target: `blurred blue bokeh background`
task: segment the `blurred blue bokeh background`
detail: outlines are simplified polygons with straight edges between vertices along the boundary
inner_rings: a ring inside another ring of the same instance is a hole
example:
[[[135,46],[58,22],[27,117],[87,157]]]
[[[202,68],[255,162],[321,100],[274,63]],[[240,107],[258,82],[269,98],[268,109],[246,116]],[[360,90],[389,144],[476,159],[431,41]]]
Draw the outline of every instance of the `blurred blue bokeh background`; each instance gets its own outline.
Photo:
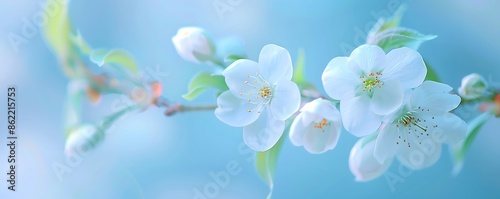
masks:
[[[1,175],[0,198],[157,198],[190,199],[195,197],[195,189],[202,190],[208,184],[214,182],[208,173],[225,170],[226,164],[236,161],[243,171],[238,175],[232,176],[228,185],[218,191],[217,198],[240,199],[264,198],[268,192],[267,186],[257,175],[251,162],[247,161],[248,155],[239,152],[238,147],[242,142],[242,129],[230,127],[217,120],[211,112],[180,114],[170,118],[164,117],[162,110],[152,108],[144,112],[134,114],[118,122],[101,145],[78,163],[69,166],[64,155],[63,108],[68,80],[63,74],[55,57],[47,47],[40,32],[28,39],[28,43],[20,45],[18,53],[10,44],[7,35],[12,32],[20,34],[24,19],[29,19],[41,10],[42,0],[22,0],[0,2],[0,85],[5,88],[9,85],[18,85],[19,171],[18,190],[14,195],[7,190],[6,175]],[[244,40],[249,57],[256,60],[261,47],[269,43],[275,43],[288,49],[294,59],[301,47],[306,53],[306,75],[312,82],[321,87],[321,73],[332,57],[344,55],[360,43],[368,27],[403,1],[392,0],[372,1],[329,1],[243,0],[237,5],[231,5],[229,0],[140,1],[100,0],[71,0],[70,13],[74,25],[92,47],[123,48],[133,54],[143,70],[157,68],[170,74],[161,80],[164,85],[164,95],[173,101],[184,101],[180,96],[186,92],[187,83],[197,71],[208,70],[208,66],[188,63],[178,56],[171,42],[178,28],[185,26],[201,26],[217,37],[237,36]],[[294,147],[286,141],[280,157],[275,178],[274,198],[438,198],[500,198],[499,119],[488,122],[477,138],[468,155],[462,173],[454,178],[451,174],[452,162],[448,151],[444,149],[440,161],[431,168],[401,176],[399,163],[395,161],[389,171],[402,177],[404,181],[391,187],[384,177],[365,183],[356,182],[348,167],[348,155],[357,138],[344,132],[336,149],[320,155],[310,155],[302,148]],[[483,74],[493,85],[500,86],[500,22],[500,2],[493,0],[448,0],[444,1],[423,0],[411,1],[402,22],[403,26],[413,28],[425,34],[437,34],[438,38],[421,46],[420,53],[433,65],[444,82],[458,89],[462,77],[472,72]],[[85,103],[85,121],[93,122],[110,113],[112,105],[120,96],[108,95],[98,106]],[[6,171],[6,135],[2,129],[0,152],[0,171]],[[52,166],[59,163],[69,167],[60,182]],[[231,11],[219,15],[213,5],[217,1],[231,6]],[[215,104],[212,94],[205,94],[196,104]],[[0,97],[0,104],[7,103],[5,97]],[[7,124],[3,118],[0,122],[2,128]]]

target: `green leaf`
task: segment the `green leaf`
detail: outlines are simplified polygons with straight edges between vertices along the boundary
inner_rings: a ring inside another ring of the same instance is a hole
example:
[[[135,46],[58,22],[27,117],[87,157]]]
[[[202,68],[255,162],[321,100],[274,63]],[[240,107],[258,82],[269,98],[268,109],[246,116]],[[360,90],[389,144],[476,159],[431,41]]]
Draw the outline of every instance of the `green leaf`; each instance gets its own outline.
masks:
[[[267,199],[270,199],[272,195],[274,184],[274,180],[273,180],[276,167],[278,158],[283,144],[287,136],[289,129],[290,125],[288,123],[285,132],[276,144],[270,149],[266,151],[262,152],[257,152],[255,164],[256,164],[256,168],[259,175],[268,185],[270,189]]]
[[[398,8],[394,14],[394,15],[389,18],[385,19],[386,18],[379,18],[377,22],[368,33],[367,43],[372,44],[376,44],[374,41],[378,34],[383,31],[391,28],[398,27],[402,18],[403,15],[406,9],[406,5],[404,4]]]
[[[458,174],[460,172],[465,156],[473,142],[478,133],[487,121],[495,115],[493,113],[488,111],[483,113],[472,120],[468,123],[467,137],[465,139],[454,152],[454,168],[453,172],[454,174]]]
[[[107,50],[103,49],[97,49],[90,52],[90,60],[94,63],[100,66],[102,66],[106,64],[110,64],[117,65],[121,66],[128,71],[132,72],[134,74],[138,72],[139,70],[135,61],[130,54],[129,54],[125,51],[118,49]]]
[[[300,48],[299,53],[296,63],[294,73],[292,78],[292,82],[293,81],[300,86],[300,85],[304,85],[308,83],[307,82],[304,73],[305,58],[305,54],[303,50],[301,49]]]
[[[437,73],[434,69],[428,62],[424,60],[424,62],[427,68],[427,73],[425,79],[426,80],[434,81],[439,82],[440,82],[440,79]]]
[[[229,64],[230,64],[240,59],[247,59],[243,56],[237,55],[231,55],[227,56],[224,60],[224,62],[228,63]]]
[[[378,32],[383,31],[390,28],[398,27],[403,16],[407,8],[406,4],[402,4],[395,12],[391,17],[387,19],[383,19],[383,22],[380,27],[378,31]]]
[[[390,28],[379,33],[371,40],[372,44],[377,44],[387,52],[395,48],[406,47],[413,48],[411,49],[417,50],[422,43],[436,38],[436,35],[425,35],[411,29],[398,27],[393,27],[395,28]]]
[[[56,11],[53,16],[48,18],[47,24],[43,27],[43,31],[47,42],[54,50],[59,55],[65,54],[65,53],[69,46],[70,42],[68,36],[71,31],[71,28],[68,15],[67,6],[60,6],[62,7]],[[47,5],[66,5],[69,3],[65,0],[48,0]]]
[[[72,28],[69,20],[67,5],[69,5],[68,0],[49,0],[46,5],[55,5],[60,7],[56,10],[51,17],[48,17],[46,26],[45,24],[42,29],[46,43],[53,51],[61,63],[61,66],[64,72],[70,77],[73,73],[75,65],[71,64],[70,60],[73,56],[71,49],[71,42],[69,37]]]
[[[220,91],[225,91],[229,89],[226,84],[225,81],[224,77],[221,75],[213,75],[209,73],[205,72],[201,72],[192,78],[188,86],[188,93],[182,96],[187,100],[192,100],[194,99],[208,88],[215,88],[219,90]]]

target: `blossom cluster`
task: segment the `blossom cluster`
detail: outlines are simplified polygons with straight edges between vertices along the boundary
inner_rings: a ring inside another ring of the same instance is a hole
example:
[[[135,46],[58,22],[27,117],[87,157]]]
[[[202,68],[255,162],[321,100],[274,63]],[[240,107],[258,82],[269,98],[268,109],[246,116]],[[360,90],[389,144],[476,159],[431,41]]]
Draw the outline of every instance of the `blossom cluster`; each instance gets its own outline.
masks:
[[[239,59],[229,64],[221,73],[228,88],[217,97],[216,117],[230,126],[243,127],[243,138],[248,147],[257,151],[266,151],[272,148],[282,136],[287,125],[287,121],[291,121],[289,135],[292,145],[303,146],[309,153],[318,154],[334,149],[339,140],[342,127],[351,134],[362,139],[352,148],[349,164],[351,171],[359,181],[371,180],[384,172],[395,157],[408,168],[421,169],[429,166],[436,162],[440,156],[442,143],[455,144],[465,137],[467,129],[466,123],[451,112],[461,103],[461,97],[451,93],[452,88],[445,84],[432,81],[425,81],[427,69],[422,57],[416,50],[407,47],[395,48],[386,53],[379,45],[365,44],[358,47],[347,57],[335,57],[327,64],[322,76],[323,86],[328,97],[320,97],[308,101],[302,96],[298,85],[292,81],[293,67],[289,52],[284,48],[270,43],[262,48],[257,62],[247,59]],[[196,59],[203,50],[205,57],[213,57],[217,53],[213,50],[214,42],[200,29],[191,28],[179,32],[173,40],[179,53],[185,59],[198,62],[204,59]]]

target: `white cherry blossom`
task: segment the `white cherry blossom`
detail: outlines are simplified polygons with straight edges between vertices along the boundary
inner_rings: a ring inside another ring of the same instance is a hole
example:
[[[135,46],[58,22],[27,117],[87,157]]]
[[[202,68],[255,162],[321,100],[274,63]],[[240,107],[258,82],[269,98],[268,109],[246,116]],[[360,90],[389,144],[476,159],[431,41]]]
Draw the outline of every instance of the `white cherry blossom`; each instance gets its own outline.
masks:
[[[260,54],[258,63],[250,60],[244,59],[237,60],[222,72],[229,90],[221,94],[217,100],[218,107],[215,111],[216,117],[226,124],[237,127],[244,127],[243,136],[245,143],[251,148],[257,151],[264,151],[269,149],[274,146],[281,136],[285,127],[285,121],[299,109],[301,98],[299,90],[296,84],[291,81],[293,69],[291,59],[287,50],[274,44],[270,44],[263,47]]]
[[[449,93],[453,89],[446,84],[430,81],[426,81],[421,85],[408,93],[405,104],[396,111],[383,119],[384,123],[380,129],[375,146],[374,155],[378,162],[382,164],[392,158],[397,157],[401,163],[410,168],[417,169],[425,168],[435,163],[440,157],[442,143],[453,144],[457,143],[465,138],[467,129],[467,125],[462,119],[449,112],[458,106],[461,100],[459,96]]]
[[[296,146],[303,146],[309,152],[315,154],[323,153],[334,148],[336,145],[340,136],[342,124],[339,112],[333,103],[327,100],[319,98],[304,105],[300,113],[293,122],[290,128],[290,134],[289,134],[291,142]]]
[[[349,57],[337,57],[331,60],[327,66],[323,74],[322,79],[324,87],[328,95],[334,99],[340,100],[340,110],[344,127],[352,134],[359,137],[368,135],[373,133],[380,127],[382,116],[390,113],[394,111],[403,103],[404,91],[408,89],[414,88],[421,84],[426,76],[427,70],[423,60],[418,52],[406,47],[395,49],[386,54],[381,48],[375,45],[369,45],[365,44],[355,49]]]

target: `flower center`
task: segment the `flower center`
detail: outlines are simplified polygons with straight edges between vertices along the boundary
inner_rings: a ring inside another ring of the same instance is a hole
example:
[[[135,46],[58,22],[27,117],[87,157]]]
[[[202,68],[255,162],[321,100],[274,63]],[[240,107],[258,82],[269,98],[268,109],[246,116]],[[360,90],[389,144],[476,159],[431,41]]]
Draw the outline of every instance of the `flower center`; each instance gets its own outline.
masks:
[[[273,87],[257,72],[256,71],[255,75],[246,74],[247,79],[248,80],[244,81],[244,84],[251,87],[251,90],[247,92],[240,92],[240,96],[248,96],[248,98],[247,102],[252,104],[256,108],[250,109],[247,111],[250,113],[256,111],[258,112],[256,113],[261,113],[263,106],[267,104],[271,101],[273,93]]]
[[[360,80],[362,83],[364,87],[363,86],[363,91],[371,92],[376,88],[383,88],[381,87],[385,84],[379,80],[382,75],[382,73],[378,72],[374,73],[372,72],[366,75],[362,75],[360,76]]]
[[[319,122],[315,122],[314,124],[314,128],[322,130],[322,132],[326,132],[325,131],[323,128],[330,125],[330,122],[327,121],[326,118],[321,118],[323,119]]]
[[[396,127],[399,133],[398,138],[399,140],[395,143],[399,145],[401,141],[411,148],[411,143],[422,144],[421,136],[429,136],[429,133],[433,133],[430,130],[433,128],[438,128],[438,125],[435,125],[433,120],[436,118],[434,116],[426,117],[421,118],[416,116],[414,113],[418,113],[418,111],[429,111],[429,109],[426,109],[419,107],[417,112],[407,112],[400,117],[399,119],[395,120],[397,122]]]
[[[263,98],[267,98],[271,96],[271,94],[272,90],[267,86],[262,87],[259,91],[259,95]]]

